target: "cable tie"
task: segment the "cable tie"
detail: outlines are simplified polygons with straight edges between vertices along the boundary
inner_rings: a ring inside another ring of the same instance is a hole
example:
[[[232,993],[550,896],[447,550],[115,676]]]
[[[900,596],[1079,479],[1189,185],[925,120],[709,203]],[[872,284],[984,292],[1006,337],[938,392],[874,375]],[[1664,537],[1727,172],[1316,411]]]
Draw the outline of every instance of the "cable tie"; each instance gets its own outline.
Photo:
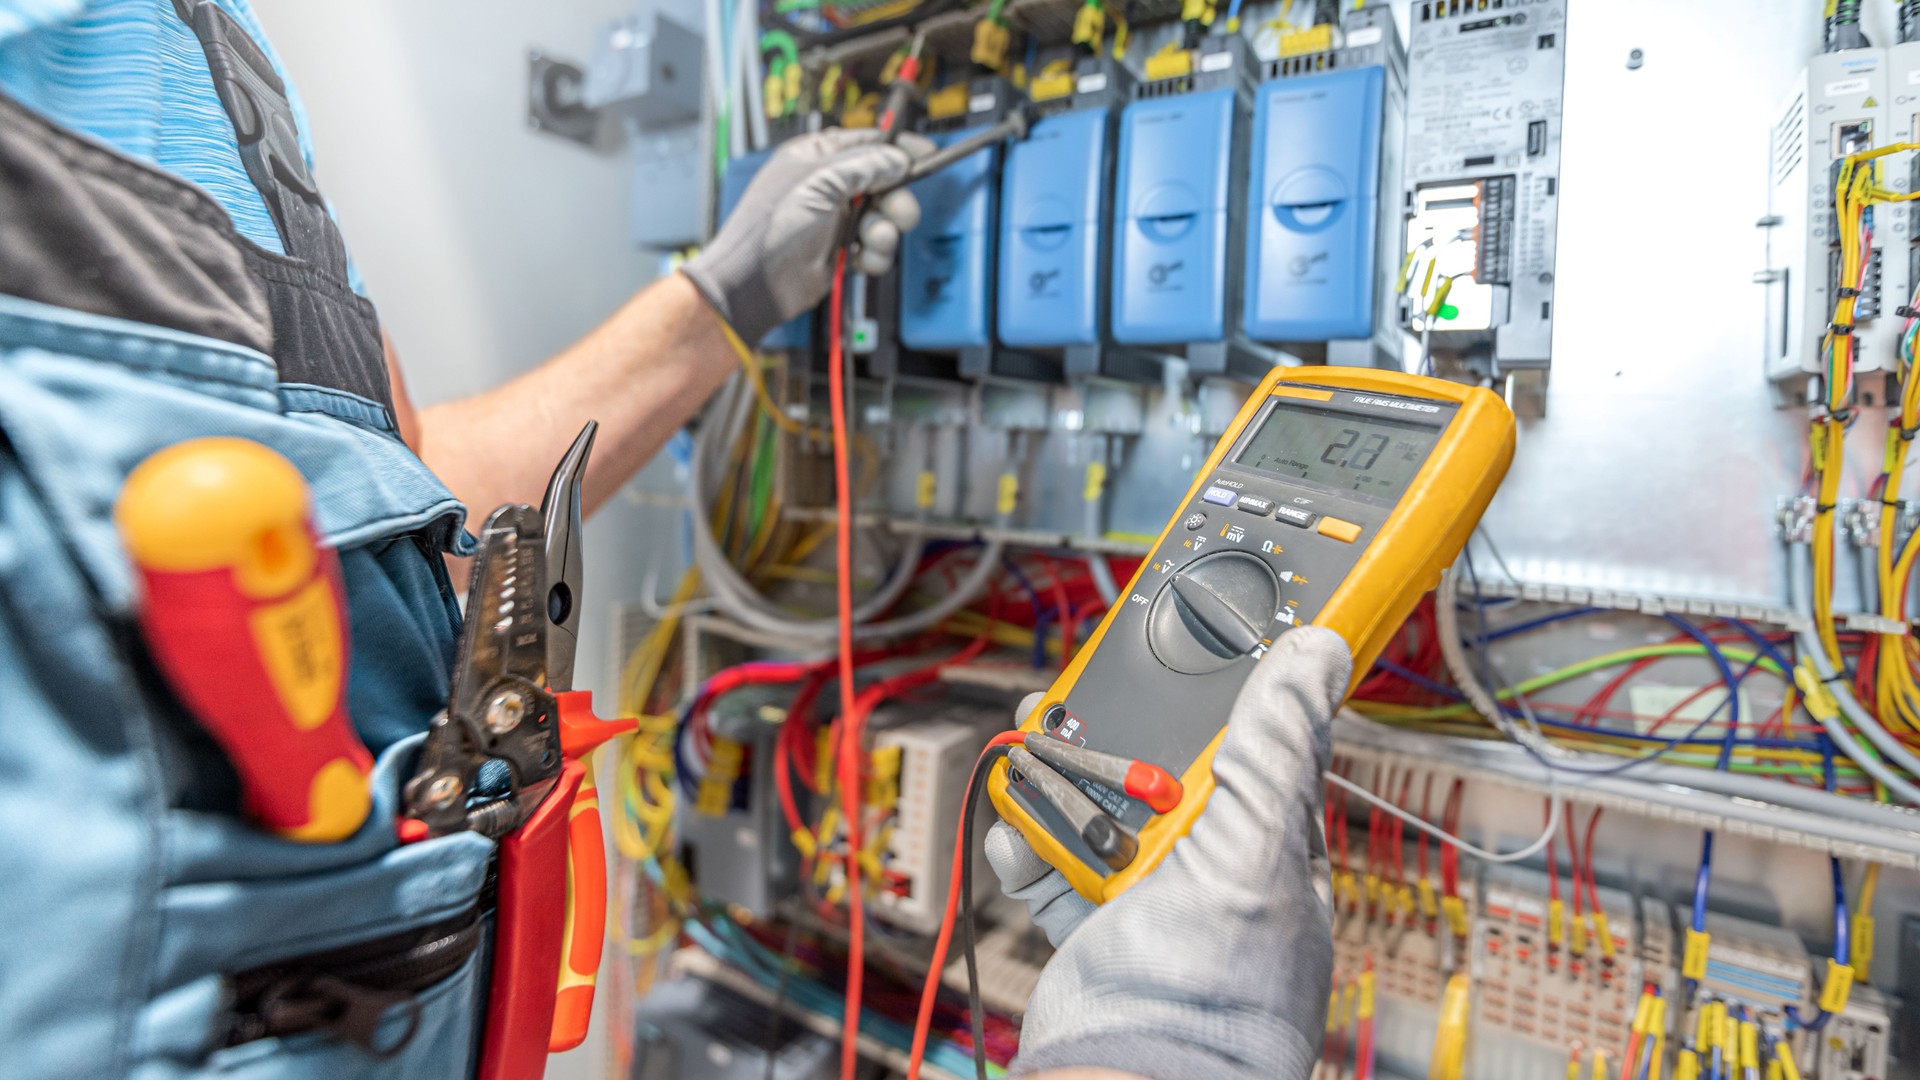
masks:
[[[1914,440],[1916,432],[1920,432],[1920,425],[1910,426],[1901,426],[1895,420],[1890,422],[1890,427],[1902,441],[1910,442]]]
[[[1909,319],[1920,318],[1920,309],[1916,309],[1909,305],[1901,305],[1894,310],[1894,315]]]
[[[1832,513],[1836,508],[1836,503],[1816,503],[1815,508],[1816,514]]]
[[[1855,323],[1848,323],[1833,322],[1828,325],[1828,333],[1835,336],[1852,336],[1855,331]]]
[[[1829,684],[1838,682],[1841,683],[1850,683],[1854,677],[1843,670],[1837,672],[1833,675],[1820,679],[1819,682]]]
[[[1835,294],[1837,299],[1845,299],[1856,298],[1862,295],[1860,289],[1852,287],[1846,287],[1842,286],[1837,289]]]

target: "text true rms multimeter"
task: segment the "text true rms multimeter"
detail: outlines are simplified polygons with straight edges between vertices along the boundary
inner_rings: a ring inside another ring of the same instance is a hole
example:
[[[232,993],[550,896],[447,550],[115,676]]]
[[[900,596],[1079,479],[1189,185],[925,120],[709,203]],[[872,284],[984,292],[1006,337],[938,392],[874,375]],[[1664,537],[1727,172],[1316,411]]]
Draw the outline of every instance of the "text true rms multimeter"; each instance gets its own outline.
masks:
[[[1351,648],[1356,684],[1416,603],[1460,552],[1508,469],[1516,428],[1507,406],[1489,390],[1372,369],[1318,367],[1277,369],[1265,378],[1216,446],[1149,556],[1089,641],[1022,725],[1037,759],[1014,750],[1015,781],[1005,760],[995,766],[988,788],[995,807],[1086,898],[1098,903],[1119,894],[1155,867],[1199,815],[1212,789],[1211,763],[1231,707],[1253,664],[1287,629],[1310,624],[1335,630]]]

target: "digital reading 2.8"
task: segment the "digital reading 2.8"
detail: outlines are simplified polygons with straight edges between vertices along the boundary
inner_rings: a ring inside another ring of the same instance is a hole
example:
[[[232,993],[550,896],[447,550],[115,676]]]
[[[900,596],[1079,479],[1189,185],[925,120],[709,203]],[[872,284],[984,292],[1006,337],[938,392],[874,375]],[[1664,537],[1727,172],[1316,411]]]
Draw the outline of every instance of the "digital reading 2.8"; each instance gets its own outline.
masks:
[[[1244,466],[1385,499],[1395,499],[1405,490],[1436,442],[1441,430],[1433,426],[1313,408],[1277,407],[1249,440],[1236,460]]]

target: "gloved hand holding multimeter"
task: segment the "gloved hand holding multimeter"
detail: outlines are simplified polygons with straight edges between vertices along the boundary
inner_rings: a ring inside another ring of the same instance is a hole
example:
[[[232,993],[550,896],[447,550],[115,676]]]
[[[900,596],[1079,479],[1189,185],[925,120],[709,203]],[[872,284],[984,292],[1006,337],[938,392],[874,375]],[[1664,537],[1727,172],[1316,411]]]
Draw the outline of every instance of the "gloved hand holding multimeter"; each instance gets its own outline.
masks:
[[[994,769],[988,789],[1003,820],[988,838],[988,854],[1008,893],[1024,901],[1061,949],[1034,992],[1015,1075],[1068,1066],[1098,1066],[1162,1078],[1191,1075],[1306,1076],[1324,1023],[1332,953],[1320,807],[1333,713],[1416,603],[1460,552],[1505,473],[1514,447],[1514,418],[1497,396],[1484,389],[1371,369],[1307,368],[1271,372],[1221,439],[1143,566],[1074,662],[1024,716],[1025,743]]]

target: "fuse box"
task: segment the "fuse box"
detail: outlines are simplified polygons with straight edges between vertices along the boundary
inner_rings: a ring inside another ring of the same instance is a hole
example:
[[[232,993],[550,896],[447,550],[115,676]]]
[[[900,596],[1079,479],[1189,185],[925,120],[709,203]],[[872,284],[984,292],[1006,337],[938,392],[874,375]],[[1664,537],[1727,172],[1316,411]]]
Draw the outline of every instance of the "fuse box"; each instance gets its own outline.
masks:
[[[1338,49],[1268,62],[1268,80],[1255,89],[1247,215],[1249,228],[1245,266],[1244,325],[1250,338],[1284,344],[1307,356],[1303,343],[1321,344],[1330,363],[1399,367],[1399,336],[1392,291],[1382,284],[1383,269],[1399,265],[1401,237],[1397,216],[1400,147],[1405,106],[1405,57],[1388,7],[1379,4],[1347,15],[1345,44]]]
[[[1143,83],[1121,117],[1112,284],[1114,339],[1126,344],[1184,348],[1195,373],[1255,375],[1268,365],[1246,346],[1239,326],[1246,146],[1253,59],[1244,39],[1236,35],[1204,38],[1190,74]]]
[[[1412,331],[1428,331],[1434,352],[1474,356],[1493,369],[1544,368],[1551,356],[1567,0],[1546,0],[1501,6],[1422,0],[1411,10],[1404,204],[1406,250],[1415,254],[1402,319]]]
[[[718,219],[723,224],[736,206],[753,178],[778,149],[773,148],[741,155],[729,162],[719,184],[718,201]],[[759,344],[761,348],[770,351],[806,352],[812,348],[817,311],[808,311],[771,330]]]

